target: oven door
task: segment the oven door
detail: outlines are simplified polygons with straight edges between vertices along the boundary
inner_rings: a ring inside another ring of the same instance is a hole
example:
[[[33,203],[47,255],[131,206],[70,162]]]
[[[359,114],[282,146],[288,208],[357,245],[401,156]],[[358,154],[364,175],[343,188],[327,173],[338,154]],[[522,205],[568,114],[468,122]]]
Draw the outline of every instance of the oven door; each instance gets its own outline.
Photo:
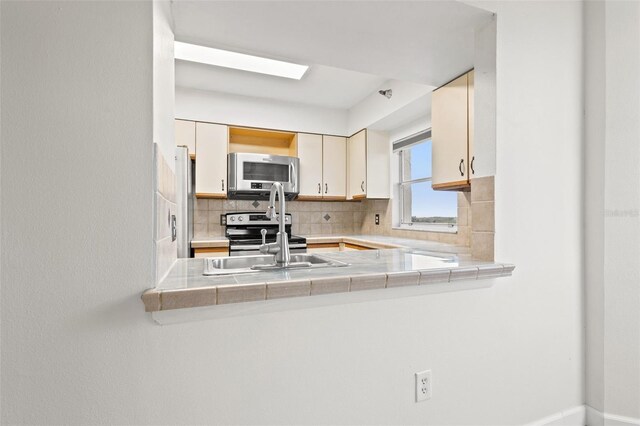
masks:
[[[269,191],[274,182],[279,182],[283,184],[284,193],[298,193],[299,171],[299,159],[294,157],[278,156],[263,154],[239,153],[232,153],[228,155],[229,191],[236,192],[260,192]]]

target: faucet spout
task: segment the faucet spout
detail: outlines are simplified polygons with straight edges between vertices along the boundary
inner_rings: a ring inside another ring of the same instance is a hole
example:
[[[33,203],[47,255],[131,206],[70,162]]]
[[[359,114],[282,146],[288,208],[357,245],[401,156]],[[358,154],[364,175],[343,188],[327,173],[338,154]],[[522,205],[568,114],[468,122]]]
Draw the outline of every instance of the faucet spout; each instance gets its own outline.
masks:
[[[286,231],[285,224],[286,220],[285,217],[285,207],[284,190],[282,184],[279,182],[274,182],[271,187],[270,192],[269,206],[267,212],[267,217],[272,218],[275,214],[275,199],[277,193],[279,204],[279,212],[278,216],[279,220],[279,232],[283,233]]]
[[[290,262],[290,254],[288,242],[288,236],[286,232],[286,214],[284,192],[283,185],[279,182],[273,182],[270,192],[269,204],[266,215],[269,218],[277,217],[279,224],[279,231],[276,236],[276,243],[262,244],[260,248],[260,252],[275,254],[275,260],[277,264],[287,266]],[[277,194],[279,205],[279,212],[276,217],[276,208],[275,207],[276,199]]]

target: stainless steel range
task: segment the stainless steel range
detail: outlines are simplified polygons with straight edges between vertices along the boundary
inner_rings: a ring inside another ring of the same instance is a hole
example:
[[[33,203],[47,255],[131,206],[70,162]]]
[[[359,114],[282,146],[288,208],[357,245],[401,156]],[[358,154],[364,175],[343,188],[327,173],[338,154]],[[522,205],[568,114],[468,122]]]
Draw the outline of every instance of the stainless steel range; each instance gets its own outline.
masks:
[[[280,216],[270,219],[264,213],[248,212],[241,212],[237,213],[228,213],[222,216],[222,224],[226,226],[225,231],[225,235],[229,240],[229,256],[239,256],[260,254],[259,246],[263,243],[261,231],[266,229],[265,243],[272,243],[276,241],[276,234],[278,233],[279,221]],[[291,253],[306,253],[307,249],[306,238],[291,235],[292,218],[291,214],[285,214],[285,226],[288,237],[289,247]]]

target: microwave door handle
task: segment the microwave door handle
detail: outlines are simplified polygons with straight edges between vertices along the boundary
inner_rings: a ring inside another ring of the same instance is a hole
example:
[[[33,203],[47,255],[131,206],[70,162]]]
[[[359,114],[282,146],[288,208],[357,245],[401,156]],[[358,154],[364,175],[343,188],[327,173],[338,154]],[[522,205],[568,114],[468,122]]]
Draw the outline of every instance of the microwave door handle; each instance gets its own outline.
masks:
[[[292,161],[290,164],[290,171],[291,175],[290,176],[290,180],[292,184],[292,191],[295,192],[297,187],[297,177],[295,167],[295,165]]]

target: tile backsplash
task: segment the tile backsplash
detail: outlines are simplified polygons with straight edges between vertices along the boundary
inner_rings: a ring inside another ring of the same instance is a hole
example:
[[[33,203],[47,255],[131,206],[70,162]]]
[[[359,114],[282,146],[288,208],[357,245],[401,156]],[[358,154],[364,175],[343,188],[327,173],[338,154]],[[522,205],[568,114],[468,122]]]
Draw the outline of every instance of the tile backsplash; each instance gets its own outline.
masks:
[[[154,236],[155,258],[155,278],[156,284],[162,281],[177,259],[177,241],[172,241],[171,230],[171,216],[176,214],[176,195],[175,174],[158,148],[157,144],[154,144],[155,171],[154,172]]]
[[[495,179],[492,175],[487,177],[478,178],[471,180],[471,207],[472,213],[475,219],[472,224],[470,245],[473,258],[477,259],[490,261],[494,260],[495,215]]]
[[[304,201],[291,201],[286,204],[288,213],[292,213],[294,220],[291,231],[295,234],[307,235],[328,234],[350,234],[361,233],[366,206],[366,201],[338,202]],[[224,227],[220,225],[220,215],[229,212],[265,212],[269,201],[218,200],[196,199],[194,213],[194,238],[215,237],[224,235]]]
[[[405,229],[395,229],[392,225],[392,200],[371,200],[335,202],[305,201],[295,201],[287,202],[287,212],[292,213],[294,219],[292,227],[293,234],[306,236],[310,235],[353,234],[382,235],[434,241],[470,247],[474,257],[483,260],[493,260],[494,212],[494,177],[472,179],[472,192],[458,192],[458,233],[434,232]],[[230,212],[266,212],[268,201],[217,200],[213,199],[194,199],[194,239],[224,236],[224,226],[220,226],[220,215]],[[380,215],[380,225],[375,224],[375,214]]]
[[[423,239],[465,245],[469,244],[470,227],[471,221],[469,217],[471,213],[468,194],[460,194],[458,204],[458,213],[464,217],[457,233],[442,233],[392,229],[391,200],[368,200],[343,202],[293,201],[287,203],[287,212],[292,213],[294,220],[292,227],[292,233],[300,235],[363,234],[388,235],[403,238]],[[269,201],[255,201],[196,199],[194,214],[194,238],[218,237],[224,235],[224,226],[220,226],[220,215],[229,212],[265,212]],[[375,224],[375,214],[380,214],[380,225]]]

